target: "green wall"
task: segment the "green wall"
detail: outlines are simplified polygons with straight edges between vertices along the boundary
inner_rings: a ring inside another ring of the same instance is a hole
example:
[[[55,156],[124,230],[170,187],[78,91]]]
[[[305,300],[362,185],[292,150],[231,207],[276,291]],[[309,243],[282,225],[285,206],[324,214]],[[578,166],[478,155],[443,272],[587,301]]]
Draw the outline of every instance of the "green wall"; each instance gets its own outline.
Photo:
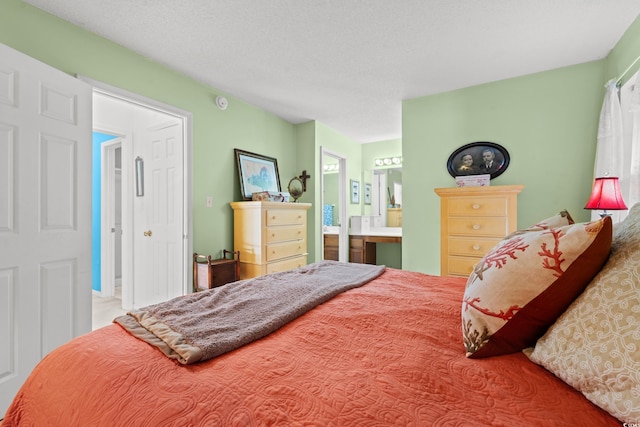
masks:
[[[568,209],[577,221],[587,221],[590,215],[583,207],[590,193],[596,144],[597,127],[606,81],[621,74],[640,54],[640,24],[637,19],[607,59],[409,100],[403,101],[403,235],[403,268],[439,275],[440,244],[439,199],[432,189],[439,187],[454,187],[454,181],[445,168],[449,154],[462,145],[476,141],[491,141],[504,146],[510,153],[511,163],[507,171],[492,181],[492,185],[524,184],[525,188],[519,197],[518,226],[527,226],[562,209]]]
[[[390,143],[403,155],[403,229],[402,268],[439,274],[439,201],[432,188],[453,186],[453,180],[446,171],[446,159],[454,149],[469,142],[483,140],[496,142],[506,147],[511,155],[511,165],[505,173],[493,181],[493,185],[524,184],[525,188],[520,197],[519,224],[526,225],[566,207],[580,221],[589,217],[582,208],[590,190],[597,122],[606,80],[619,76],[640,54],[640,22],[636,20],[609,56],[603,60],[473,87],[403,102],[403,138]],[[312,175],[301,201],[315,204],[309,213],[309,261],[320,259],[320,227],[313,224],[321,222],[319,149],[323,146],[348,158],[348,178],[364,181],[364,170],[370,170],[370,158],[384,155],[377,143],[361,145],[317,121],[294,125],[218,90],[207,86],[17,0],[1,0],[0,5],[0,42],[70,74],[78,74],[179,107],[193,113],[193,222],[195,251],[214,254],[233,245],[232,213],[228,202],[241,199],[233,152],[236,147],[277,158],[283,188],[304,169]],[[224,111],[217,109],[214,100],[217,94],[229,98],[229,107]],[[348,204],[349,215],[360,215],[366,210],[365,206]],[[205,208],[205,198],[211,194],[214,200],[213,208]],[[625,77],[624,81],[640,66],[639,62]]]
[[[193,140],[192,155],[194,252],[219,254],[223,248],[233,248],[233,214],[228,202],[241,199],[233,149],[238,148],[277,158],[282,189],[285,190],[290,179],[305,170],[311,175],[306,192],[299,201],[315,204],[308,212],[309,223],[308,236],[309,261],[319,260],[320,228],[314,224],[322,218],[319,197],[319,147],[324,146],[347,157],[349,178],[358,179],[361,175],[361,161],[360,144],[324,125],[313,121],[297,125],[288,122],[219,90],[200,83],[109,41],[86,31],[18,0],[1,0],[0,5],[0,42],[69,74],[78,74],[175,106],[192,113],[193,121]],[[223,111],[214,106],[216,95],[225,95],[229,101],[229,107]],[[360,205],[348,205],[349,215],[360,215]],[[206,196],[213,196],[213,208],[206,208]]]
[[[193,212],[194,250],[201,253],[217,254],[224,248],[233,248],[233,215],[228,202],[241,199],[233,149],[239,148],[277,158],[282,184],[285,188],[290,178],[300,174],[300,170],[312,168],[313,164],[299,163],[296,142],[298,132],[295,126],[273,115],[222,92],[197,82],[106,40],[30,6],[18,0],[1,0],[0,5],[0,42],[70,74],[79,74],[173,105],[193,113]],[[228,109],[221,111],[215,105],[215,95],[225,95],[229,101]],[[214,201],[213,208],[206,208],[205,201],[210,194]]]

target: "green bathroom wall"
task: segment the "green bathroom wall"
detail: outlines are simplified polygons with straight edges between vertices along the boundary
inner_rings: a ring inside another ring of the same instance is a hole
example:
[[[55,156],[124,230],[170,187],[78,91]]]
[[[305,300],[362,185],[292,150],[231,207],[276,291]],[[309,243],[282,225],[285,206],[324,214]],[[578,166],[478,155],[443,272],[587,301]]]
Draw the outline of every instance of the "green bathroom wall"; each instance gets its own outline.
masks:
[[[402,157],[402,139],[393,139],[391,140],[387,140],[363,144],[362,145],[362,178],[363,182],[371,183],[374,168],[385,169],[385,167],[376,167],[374,161],[379,158],[385,158],[397,156]],[[371,215],[371,209],[370,205],[363,205],[363,215]]]
[[[362,172],[363,176],[362,181],[372,183],[373,170],[376,169],[375,163],[375,159],[391,157],[397,156],[402,157],[403,153],[402,145],[403,139],[394,139],[362,144]],[[376,244],[376,260],[379,264],[383,264],[395,268],[402,268],[402,244],[395,243],[393,244]],[[363,205],[363,215],[372,215],[371,205]],[[387,169],[383,167],[379,169]]]

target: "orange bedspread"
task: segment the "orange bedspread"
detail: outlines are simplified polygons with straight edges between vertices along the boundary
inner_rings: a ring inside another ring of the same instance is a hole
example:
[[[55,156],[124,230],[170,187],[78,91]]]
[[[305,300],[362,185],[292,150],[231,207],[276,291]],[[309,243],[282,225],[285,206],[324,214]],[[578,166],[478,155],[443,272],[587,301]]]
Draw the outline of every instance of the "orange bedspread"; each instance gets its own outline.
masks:
[[[480,426],[611,426],[621,424],[522,354],[475,360],[465,358],[460,329],[460,304],[465,281],[390,269],[379,278],[360,288],[350,290],[321,305],[267,337],[209,361],[185,367],[114,325],[84,335],[50,353],[35,369],[8,410],[2,426],[26,425],[131,426],[265,426]]]

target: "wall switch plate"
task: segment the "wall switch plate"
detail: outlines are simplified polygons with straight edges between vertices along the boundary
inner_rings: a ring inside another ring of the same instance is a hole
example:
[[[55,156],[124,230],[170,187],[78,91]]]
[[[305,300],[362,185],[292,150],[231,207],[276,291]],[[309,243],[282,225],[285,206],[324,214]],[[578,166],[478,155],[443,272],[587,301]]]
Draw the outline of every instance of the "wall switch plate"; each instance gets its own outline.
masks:
[[[206,206],[207,208],[211,208],[213,204],[213,201],[212,196],[207,196],[206,199]]]

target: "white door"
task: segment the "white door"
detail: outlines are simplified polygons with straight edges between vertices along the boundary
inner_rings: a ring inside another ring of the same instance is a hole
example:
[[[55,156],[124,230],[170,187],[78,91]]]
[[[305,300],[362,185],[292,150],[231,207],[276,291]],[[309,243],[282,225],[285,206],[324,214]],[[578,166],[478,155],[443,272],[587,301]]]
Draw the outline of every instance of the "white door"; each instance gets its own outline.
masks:
[[[141,143],[136,143],[136,152],[135,157],[140,159],[139,167],[134,165],[134,174],[143,173],[143,180],[134,175],[136,185],[134,203],[134,298],[133,305],[138,308],[146,305],[158,303],[183,294],[183,265],[178,260],[183,260],[183,174],[182,169],[183,159],[182,136],[183,131],[181,121],[177,120],[146,129],[141,138]]]
[[[0,43],[0,343],[0,417],[4,414],[15,394],[35,365],[54,348],[91,329],[91,133],[92,91],[90,86]]]
[[[120,284],[122,259],[121,248],[122,237],[121,206],[121,156],[122,138],[114,138],[101,145],[102,163],[101,194],[101,297],[113,297],[115,293],[116,283]]]

